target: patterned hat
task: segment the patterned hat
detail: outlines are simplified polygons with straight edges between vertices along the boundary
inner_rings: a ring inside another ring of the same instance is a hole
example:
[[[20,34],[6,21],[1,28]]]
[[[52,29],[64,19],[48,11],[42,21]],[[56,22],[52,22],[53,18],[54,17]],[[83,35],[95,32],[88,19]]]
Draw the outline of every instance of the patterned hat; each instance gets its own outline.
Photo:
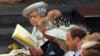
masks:
[[[24,17],[28,17],[28,14],[32,12],[38,11],[40,7],[41,8],[46,7],[48,5],[44,2],[36,2],[38,3],[34,3],[25,8],[22,12],[22,14]]]

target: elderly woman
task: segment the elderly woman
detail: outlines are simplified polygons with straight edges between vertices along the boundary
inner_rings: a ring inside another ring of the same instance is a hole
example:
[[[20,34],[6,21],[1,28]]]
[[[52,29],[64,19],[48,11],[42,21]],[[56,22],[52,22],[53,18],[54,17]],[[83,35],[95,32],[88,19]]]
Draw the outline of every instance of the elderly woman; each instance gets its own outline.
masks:
[[[33,27],[32,34],[32,35],[38,39],[39,40],[38,43],[39,41],[38,46],[39,46],[43,45],[46,40],[45,41],[42,37],[41,39],[42,35],[41,37],[42,33],[39,31],[39,27],[38,29],[40,21],[43,19],[44,19],[46,11],[46,8],[44,8],[48,5],[46,3],[42,2],[38,2],[36,3],[35,3],[31,5],[30,5],[23,10],[23,16],[28,18]],[[33,37],[33,39],[34,39],[34,38]]]
[[[46,56],[63,56],[63,55],[65,51],[65,48],[67,51],[68,47],[66,46],[65,39],[65,34],[63,30],[59,28],[63,28],[64,26],[62,24],[64,24],[60,22],[59,18],[58,17],[62,15],[61,12],[61,11],[54,9],[56,10],[52,10],[47,13],[47,16],[46,13],[46,8],[47,4],[43,2],[37,2],[39,3],[35,3],[27,7],[23,10],[23,14],[24,16],[29,18],[31,24],[34,26],[33,29],[32,33],[34,37],[36,37],[39,41],[39,45],[38,46],[44,45],[43,44],[45,41],[45,39],[44,38],[49,39],[48,40],[50,41],[48,46],[47,44],[46,47],[46,51],[45,51],[38,47],[32,47],[30,48],[31,54],[35,56],[39,56],[43,54],[43,50],[45,55]],[[60,37],[57,36],[57,34],[51,35],[50,35],[47,33],[45,32],[49,32],[50,29],[52,33],[53,32],[54,32],[55,29],[59,31],[61,31],[59,32],[64,34]],[[63,46],[60,44],[63,43],[64,43]],[[64,45],[66,47],[63,48]],[[60,27],[62,25],[63,27]],[[45,37],[43,38],[40,37]],[[59,21],[57,21],[58,19]],[[61,39],[63,40],[60,40]]]

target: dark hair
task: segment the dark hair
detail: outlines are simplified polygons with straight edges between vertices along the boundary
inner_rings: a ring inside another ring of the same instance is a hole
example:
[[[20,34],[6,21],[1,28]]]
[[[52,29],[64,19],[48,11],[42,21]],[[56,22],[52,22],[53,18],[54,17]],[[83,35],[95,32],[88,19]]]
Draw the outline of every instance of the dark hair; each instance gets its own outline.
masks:
[[[75,37],[78,37],[82,40],[87,34],[86,30],[85,30],[82,28],[75,26],[77,27],[73,27],[67,30],[70,31],[71,36],[74,40]]]
[[[100,44],[97,44],[93,46],[86,49],[88,51],[82,56],[100,56]]]

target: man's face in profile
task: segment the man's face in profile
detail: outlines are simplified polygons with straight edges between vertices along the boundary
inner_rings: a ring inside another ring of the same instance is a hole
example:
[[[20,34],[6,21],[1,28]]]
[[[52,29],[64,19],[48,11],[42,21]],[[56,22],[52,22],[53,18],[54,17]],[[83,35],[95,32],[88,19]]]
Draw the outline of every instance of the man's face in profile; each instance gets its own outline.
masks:
[[[76,40],[72,38],[71,33],[69,30],[66,34],[66,42],[71,50],[74,51],[75,51],[76,48],[77,50],[77,45]]]

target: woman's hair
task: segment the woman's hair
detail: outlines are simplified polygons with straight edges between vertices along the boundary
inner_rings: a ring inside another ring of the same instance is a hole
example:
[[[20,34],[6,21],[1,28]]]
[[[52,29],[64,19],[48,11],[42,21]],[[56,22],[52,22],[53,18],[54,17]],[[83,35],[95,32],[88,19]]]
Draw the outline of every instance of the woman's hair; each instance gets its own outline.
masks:
[[[89,35],[88,34],[85,38],[85,42],[90,41],[95,41],[100,42],[100,33],[95,33],[97,32],[93,33]]]
[[[82,55],[85,56],[100,56],[100,51],[91,49],[89,50],[88,50],[86,54]]]
[[[86,53],[82,55],[85,56],[100,56],[100,44],[97,43],[97,44],[93,46],[86,49],[85,48],[86,52]]]

